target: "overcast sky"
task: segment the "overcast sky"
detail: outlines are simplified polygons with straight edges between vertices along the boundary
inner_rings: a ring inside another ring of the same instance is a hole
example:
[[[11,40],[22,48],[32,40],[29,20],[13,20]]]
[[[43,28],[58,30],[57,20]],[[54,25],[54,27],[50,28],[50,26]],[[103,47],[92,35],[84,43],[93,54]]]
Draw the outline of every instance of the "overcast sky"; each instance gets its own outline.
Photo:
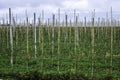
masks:
[[[110,8],[112,5],[113,11],[113,16],[116,16],[114,17],[119,18],[120,14],[120,0],[0,0],[0,18],[3,17],[5,17],[8,12],[8,8],[12,8],[12,12],[15,14],[16,14],[21,17],[25,16],[25,11],[26,9],[30,18],[33,14],[35,12],[39,15],[43,9],[46,14],[46,16],[50,16],[47,14],[57,13],[58,8],[62,9],[61,10],[61,12],[65,13],[66,12],[67,14],[71,14],[75,8],[79,13],[81,14],[79,15],[84,17],[85,15],[87,16],[92,14],[90,14],[95,8],[96,12],[97,17],[98,16],[103,16],[103,18],[106,14],[106,12],[110,13]]]

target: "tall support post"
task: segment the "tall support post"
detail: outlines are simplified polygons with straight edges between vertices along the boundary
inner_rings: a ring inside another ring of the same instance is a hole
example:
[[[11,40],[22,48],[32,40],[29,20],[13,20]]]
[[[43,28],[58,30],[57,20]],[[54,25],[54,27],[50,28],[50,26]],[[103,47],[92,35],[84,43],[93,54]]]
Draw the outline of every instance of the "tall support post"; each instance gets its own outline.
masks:
[[[95,76],[94,75],[94,56],[95,58],[94,49],[94,24],[95,20],[94,22],[95,16],[95,8],[94,10],[94,14],[93,12],[92,16],[91,29],[91,45],[92,49],[91,54],[91,63],[92,61],[91,66],[91,77]]]
[[[52,59],[52,63],[53,65],[53,60],[54,48],[54,33],[55,21],[55,15],[53,13],[53,18],[52,31],[52,56],[51,54]]]
[[[26,15],[26,22],[27,34],[26,36],[27,40],[27,55],[29,51],[28,50],[29,43],[28,45],[29,41],[28,43],[28,20],[27,11],[27,9],[25,13]]]
[[[39,31],[37,32],[39,32],[38,37],[39,35],[39,45],[41,40],[40,37],[40,32],[41,20],[40,21],[41,17],[39,17],[38,20],[38,27]]]
[[[34,13],[34,43],[35,55],[35,60],[37,57],[37,53],[36,40],[36,13]]]
[[[11,59],[10,62],[13,68],[13,42],[12,31],[11,18],[11,8],[9,8],[9,21],[10,33],[10,55]]]
[[[66,52],[68,52],[68,18],[66,13],[65,15],[65,20],[66,32],[66,36],[65,40],[66,44]]]
[[[42,45],[41,50],[42,51],[41,58],[41,71],[43,71],[44,58],[44,53],[43,55],[44,51],[44,30],[43,32],[44,28],[43,30],[44,26],[44,10],[42,10],[42,14],[41,19],[42,17],[41,24],[41,29],[40,27],[41,31],[40,29],[41,33],[41,40],[42,38],[41,43],[41,47]]]
[[[75,42],[74,49],[74,53],[75,51],[74,55],[75,61],[74,59],[75,64],[74,69],[76,73],[76,10],[74,10],[74,24],[73,22],[74,26],[73,24],[74,30],[74,44]]]
[[[58,10],[58,70],[57,68],[59,74],[60,68],[59,64],[60,66],[60,60],[59,62],[60,56],[60,7]]]
[[[77,54],[78,42],[78,16],[76,16],[75,19],[75,71],[77,71],[77,62],[78,58],[77,60]]]
[[[30,58],[29,53],[29,41],[28,37],[29,35],[28,36],[29,32],[28,28],[29,30],[28,25],[28,21],[27,10],[25,11],[26,17],[26,28],[27,34],[26,35],[27,41],[26,39],[27,45],[26,46],[27,50],[26,48],[27,52],[27,63],[26,61],[27,67],[27,71],[28,69],[28,62]]]
[[[110,59],[110,68],[111,66],[110,70],[110,74],[112,74],[112,68],[113,60],[112,62],[113,54],[113,21],[112,10],[112,6],[111,9],[111,46]]]

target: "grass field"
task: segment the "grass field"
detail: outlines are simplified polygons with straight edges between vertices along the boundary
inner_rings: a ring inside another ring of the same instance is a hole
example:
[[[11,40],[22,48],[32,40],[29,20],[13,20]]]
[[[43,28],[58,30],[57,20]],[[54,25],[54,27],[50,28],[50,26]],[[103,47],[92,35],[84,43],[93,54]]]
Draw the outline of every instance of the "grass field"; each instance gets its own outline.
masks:
[[[59,77],[64,77],[63,79],[61,78],[60,80],[67,80],[66,76],[67,78],[68,76],[68,80],[74,80],[99,79],[112,79],[119,80],[120,78],[120,27],[54,27],[54,33],[53,31],[53,27],[49,26],[50,27],[37,27],[36,30],[36,45],[34,42],[34,27],[22,27],[18,26],[18,27],[12,29],[13,31],[13,66],[11,65],[10,60],[10,36],[9,27],[2,27],[1,25],[0,30],[0,47],[1,45],[0,52],[0,77],[5,78],[5,77],[10,78],[17,78],[18,80],[18,75],[21,80],[20,76],[25,78],[26,80],[28,77],[35,77],[35,74],[41,73],[39,75],[40,78],[40,75],[49,77],[43,80],[51,80],[48,78],[53,78],[53,80],[54,80],[58,79],[56,77],[59,73]],[[35,56],[35,44],[36,46],[36,59]],[[15,73],[17,73],[17,77],[15,77]],[[31,75],[34,74],[33,76]]]

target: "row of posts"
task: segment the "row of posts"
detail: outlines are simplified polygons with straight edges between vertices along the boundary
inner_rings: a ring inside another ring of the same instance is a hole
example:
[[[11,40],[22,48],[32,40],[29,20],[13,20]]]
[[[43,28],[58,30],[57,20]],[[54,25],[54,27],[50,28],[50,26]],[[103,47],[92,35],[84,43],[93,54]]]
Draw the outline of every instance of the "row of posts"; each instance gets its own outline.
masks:
[[[92,16],[91,25],[91,33],[92,31],[91,35],[92,39],[91,43],[92,45],[92,55],[91,53],[92,57],[92,61],[91,65],[92,64],[91,74],[93,77],[94,69],[93,67],[94,63],[94,35],[95,19],[95,9]],[[13,43],[12,28],[13,26],[11,20],[12,22],[11,8],[9,8],[9,25],[10,29],[9,27],[10,31],[10,58],[11,56],[10,61],[10,62],[13,67]],[[78,25],[79,27],[78,22],[78,17],[80,16],[76,16],[76,12],[74,9],[74,18],[75,34],[76,34],[75,39],[75,53],[76,55],[76,50],[78,43],[78,34],[77,36],[78,32]],[[35,59],[37,59],[37,53],[36,38],[36,24],[37,26],[36,19],[36,13],[34,13],[34,47]],[[60,42],[60,8],[58,11],[58,21],[57,25],[58,24],[57,26],[59,27],[58,30],[59,28],[58,33],[58,65],[60,64],[59,60],[60,50],[59,52],[60,48],[59,46]],[[54,52],[54,35],[55,19],[55,14],[53,14],[52,21],[52,55]],[[65,15],[65,19],[66,35],[66,39],[65,37],[66,43],[66,49],[68,45],[67,40],[68,42],[68,27],[67,29],[68,25],[68,17],[66,13]],[[111,35],[113,35],[113,28],[112,30],[113,23],[112,8],[111,9],[111,23],[110,21],[111,25]],[[111,36],[111,67],[112,65],[112,52],[113,50],[112,51],[113,44],[112,46],[113,40],[113,36]],[[27,11],[26,14],[26,23],[27,21],[26,27],[28,28],[29,22],[28,24],[28,20]],[[86,28],[87,24],[86,17],[84,18],[85,20],[84,24]],[[100,18],[98,18],[98,28],[100,25]],[[42,18],[43,16],[42,20],[44,20],[44,12],[42,12]],[[38,19],[39,25],[41,24],[41,21],[39,17]],[[29,47],[28,43],[28,40],[27,41],[27,55],[28,53],[28,45]],[[13,18],[13,22],[15,23],[16,22]],[[58,67],[58,73],[59,71],[59,65]],[[27,36],[28,34],[28,29],[27,30]],[[112,70],[111,68],[111,72],[112,74]],[[107,22],[106,22],[107,24],[109,23]],[[49,20],[48,21],[49,23]],[[28,36],[27,38],[28,39]],[[43,55],[43,52],[42,53]]]

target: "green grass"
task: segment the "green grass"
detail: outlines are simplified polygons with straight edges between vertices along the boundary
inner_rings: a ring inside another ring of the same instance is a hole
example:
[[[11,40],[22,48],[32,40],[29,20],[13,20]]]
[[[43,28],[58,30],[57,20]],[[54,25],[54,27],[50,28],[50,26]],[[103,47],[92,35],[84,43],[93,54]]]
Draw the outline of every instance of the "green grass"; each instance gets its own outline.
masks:
[[[27,31],[25,27],[16,27],[16,29],[13,29],[13,58],[14,62],[13,67],[11,67],[10,60],[10,55],[9,28],[5,27],[1,27],[0,30],[0,47],[1,45],[0,52],[0,72],[4,74],[12,72],[15,73],[25,74],[26,72],[35,71],[45,74],[57,74],[58,72],[58,67],[59,65],[60,69],[59,72],[62,74],[67,73],[67,72],[71,74],[83,74],[88,77],[91,77],[91,65],[92,61],[94,62],[93,69],[94,67],[94,76],[99,78],[100,77],[112,76],[112,77],[120,79],[120,61],[119,63],[120,57],[120,28],[118,27],[114,27],[113,38],[113,49],[112,56],[113,54],[112,61],[113,61],[112,65],[111,67],[110,64],[111,55],[110,57],[111,49],[111,28],[109,27],[100,27],[99,30],[99,34],[98,32],[98,28],[96,27],[93,29],[95,30],[94,37],[95,35],[94,42],[94,56],[93,60],[91,58],[92,47],[91,42],[92,38],[91,37],[91,29],[90,27],[86,27],[86,33],[85,31],[85,27],[79,27],[78,30],[78,46],[76,46],[76,55],[75,52],[75,28],[73,27],[68,27],[68,38],[67,43],[65,39],[66,35],[66,28],[64,27],[60,27],[60,51],[59,60],[60,64],[58,65],[58,28],[56,26],[55,29],[54,46],[54,53],[52,53],[52,27],[47,28],[49,27],[40,28],[40,44],[39,41],[39,29],[37,26],[37,59],[34,58],[34,29],[33,27],[29,27],[28,42],[29,46],[28,47],[28,54],[27,51],[27,39],[26,34],[27,36]],[[112,74],[110,72],[112,66]],[[42,52],[42,46],[43,48],[43,55]],[[42,36],[43,38],[44,41],[42,41]],[[71,28],[71,32],[70,34],[70,30]],[[68,44],[67,48],[66,44]],[[48,32],[49,29],[49,34]]]

